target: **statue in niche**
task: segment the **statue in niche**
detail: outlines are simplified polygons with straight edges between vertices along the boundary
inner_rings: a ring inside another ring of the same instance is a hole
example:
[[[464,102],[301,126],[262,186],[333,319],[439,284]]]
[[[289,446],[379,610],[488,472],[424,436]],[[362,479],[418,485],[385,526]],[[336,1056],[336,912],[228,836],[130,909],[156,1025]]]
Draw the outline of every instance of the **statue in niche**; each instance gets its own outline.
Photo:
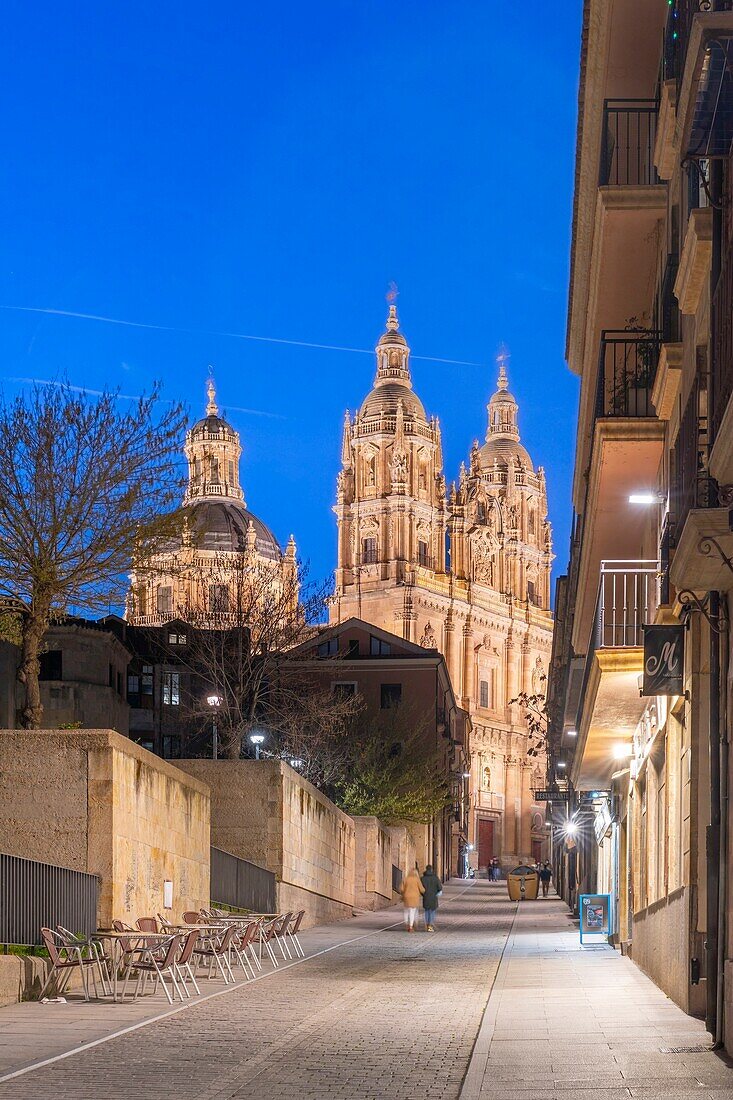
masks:
[[[389,354],[389,366],[397,369],[400,365],[400,357],[399,353],[396,349],[392,349]]]
[[[531,678],[532,689],[532,693],[536,695],[545,695],[546,676],[542,660],[539,656],[536,659]]]
[[[336,484],[336,490],[337,500],[340,504],[345,500],[345,476],[343,471],[339,471],[337,475]]]
[[[366,479],[368,487],[374,487],[376,484],[376,458],[373,454],[368,460],[367,465],[367,477]]]
[[[420,641],[420,645],[425,648],[433,649],[437,648],[437,642],[436,637],[430,622],[428,621],[426,625]]]
[[[398,451],[394,454],[391,466],[392,483],[398,485],[402,485],[406,483],[408,474],[407,457],[403,452]]]
[[[441,473],[442,474],[437,474],[435,480],[437,493],[440,498],[444,498],[446,494],[446,481],[445,476]]]
[[[471,473],[476,475],[480,473],[480,456],[478,440],[474,440],[471,450],[470,457],[470,467]]]
[[[485,584],[490,586],[493,582],[493,562],[486,558],[482,558],[476,561],[474,568],[474,580],[478,583]]]
[[[486,766],[483,769],[483,786],[486,791],[491,790],[491,771],[490,767]]]
[[[509,508],[509,525],[512,530],[517,530],[519,518],[519,510],[516,504],[512,504]]]

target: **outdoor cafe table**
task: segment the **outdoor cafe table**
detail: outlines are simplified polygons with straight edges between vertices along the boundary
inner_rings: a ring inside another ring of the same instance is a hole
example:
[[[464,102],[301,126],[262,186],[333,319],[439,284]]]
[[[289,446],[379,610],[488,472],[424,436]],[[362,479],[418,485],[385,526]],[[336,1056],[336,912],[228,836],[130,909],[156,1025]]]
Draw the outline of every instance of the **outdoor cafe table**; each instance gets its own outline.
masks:
[[[158,941],[162,943],[170,940],[175,933],[156,933],[135,931],[131,932],[125,931],[121,932],[101,930],[95,934],[94,939],[102,941],[107,940],[110,944],[112,960],[112,979],[113,983],[112,1001],[118,1003],[118,971],[124,952],[124,943],[131,941]]]

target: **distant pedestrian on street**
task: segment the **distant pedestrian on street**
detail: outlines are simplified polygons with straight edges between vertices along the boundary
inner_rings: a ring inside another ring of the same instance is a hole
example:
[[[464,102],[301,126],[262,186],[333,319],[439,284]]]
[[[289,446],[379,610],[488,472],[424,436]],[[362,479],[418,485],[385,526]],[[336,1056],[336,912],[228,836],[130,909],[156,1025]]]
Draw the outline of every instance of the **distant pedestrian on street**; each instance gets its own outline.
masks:
[[[422,904],[423,904],[425,924],[427,932],[435,932],[435,918],[438,907],[438,900],[442,892],[442,885],[441,881],[433,869],[432,865],[426,865],[425,871],[422,877],[422,885],[424,889]]]
[[[500,864],[498,858],[494,857],[491,862],[490,869],[490,877],[492,881],[499,881],[501,873],[501,869]]]
[[[542,888],[543,897],[547,897],[552,877],[552,869],[549,861],[545,861],[539,871],[539,875]]]
[[[404,921],[408,932],[414,932],[419,910],[421,897],[426,893],[416,868],[411,869],[403,880],[400,890],[404,909]]]

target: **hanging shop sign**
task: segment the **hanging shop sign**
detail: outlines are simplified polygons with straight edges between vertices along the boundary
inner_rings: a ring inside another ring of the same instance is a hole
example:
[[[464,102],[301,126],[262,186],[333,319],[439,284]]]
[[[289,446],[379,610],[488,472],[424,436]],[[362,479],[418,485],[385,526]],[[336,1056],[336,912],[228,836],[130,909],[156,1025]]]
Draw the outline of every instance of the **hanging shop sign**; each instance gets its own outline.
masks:
[[[595,940],[599,937],[608,938],[611,932],[610,925],[610,894],[598,894],[592,895],[582,894],[579,899],[580,905],[580,943],[584,943],[584,938],[591,937]]]
[[[645,625],[643,629],[644,633],[644,666],[642,692],[643,696],[670,696],[683,695],[684,648],[684,625]]]
[[[549,802],[560,801],[567,802],[569,798],[569,792],[556,789],[544,789],[540,790],[536,789],[532,791],[533,798],[535,802]]]
[[[601,843],[612,823],[612,816],[609,801],[605,800],[600,803],[597,809],[594,818],[594,830],[597,843]]]

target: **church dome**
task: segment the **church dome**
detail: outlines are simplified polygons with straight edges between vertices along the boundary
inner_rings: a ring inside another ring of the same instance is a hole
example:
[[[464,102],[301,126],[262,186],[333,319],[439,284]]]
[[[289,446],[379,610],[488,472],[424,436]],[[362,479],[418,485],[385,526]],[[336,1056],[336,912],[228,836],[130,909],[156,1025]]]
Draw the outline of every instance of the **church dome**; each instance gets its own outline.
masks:
[[[371,390],[361,405],[360,412],[361,417],[377,416],[381,414],[389,416],[396,415],[398,404],[401,400],[405,414],[411,414],[423,420],[427,419],[423,404],[411,388],[397,382],[388,382]]]
[[[498,464],[506,466],[510,458],[519,462],[531,472],[535,472],[532,461],[527,449],[518,441],[496,435],[490,437],[484,445],[479,449],[479,459],[481,468],[486,469],[494,465],[495,460]]]
[[[251,523],[256,537],[255,548],[260,555],[274,561],[280,561],[282,553],[276,538],[268,527],[242,504],[236,501],[203,500],[187,505],[184,514],[188,519],[192,540],[198,550],[234,552],[245,549],[247,541],[247,533]]]

